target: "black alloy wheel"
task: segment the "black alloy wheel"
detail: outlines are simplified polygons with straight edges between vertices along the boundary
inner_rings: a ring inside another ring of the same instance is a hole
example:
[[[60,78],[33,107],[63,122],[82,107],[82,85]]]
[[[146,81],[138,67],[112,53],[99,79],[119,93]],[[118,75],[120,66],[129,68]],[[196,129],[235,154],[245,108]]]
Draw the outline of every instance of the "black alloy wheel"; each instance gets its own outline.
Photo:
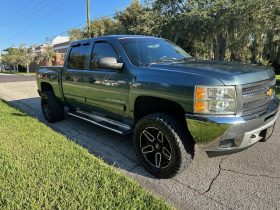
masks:
[[[134,132],[134,136],[133,138],[135,150],[143,166],[152,174],[160,178],[169,178],[173,177],[181,172],[190,165],[193,157],[194,151],[194,145],[192,140],[184,126],[177,121],[173,116],[167,113],[155,113],[144,117],[138,121],[135,127]]]

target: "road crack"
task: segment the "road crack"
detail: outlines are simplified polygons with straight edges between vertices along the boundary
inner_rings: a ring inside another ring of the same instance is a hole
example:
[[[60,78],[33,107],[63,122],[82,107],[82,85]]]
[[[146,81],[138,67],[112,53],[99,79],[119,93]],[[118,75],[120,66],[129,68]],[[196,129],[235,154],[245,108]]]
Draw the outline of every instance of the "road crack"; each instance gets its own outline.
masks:
[[[232,209],[232,208],[222,203],[221,202],[214,199],[209,196],[205,195],[205,192],[201,192],[198,190],[194,188],[179,181],[175,179],[173,179],[174,181],[184,186],[185,186],[190,189],[194,191],[199,194],[199,195],[204,196],[209,199],[217,203],[222,206],[226,207],[228,209]]]
[[[218,178],[220,174],[222,169],[221,166],[222,163],[224,159],[228,158],[226,156],[225,158],[221,158],[221,159],[218,166],[219,166],[219,169],[217,175],[212,179],[210,184],[209,185],[207,190],[202,193],[203,194],[205,194],[210,191],[212,186],[217,178]]]
[[[280,177],[278,176],[273,176],[262,174],[250,174],[244,173],[229,169],[221,168],[221,170],[230,172],[243,175],[247,176],[256,177],[263,177],[275,179],[280,179]]]

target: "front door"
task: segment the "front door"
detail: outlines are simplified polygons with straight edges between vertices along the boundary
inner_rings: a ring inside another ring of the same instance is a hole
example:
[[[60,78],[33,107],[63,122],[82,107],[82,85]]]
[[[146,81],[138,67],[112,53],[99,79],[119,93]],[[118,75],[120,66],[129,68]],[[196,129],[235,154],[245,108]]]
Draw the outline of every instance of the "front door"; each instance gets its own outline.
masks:
[[[113,44],[107,41],[96,41],[94,44],[90,61],[90,69],[86,73],[84,80],[86,88],[86,104],[91,107],[93,112],[97,111],[111,118],[117,118],[122,119],[128,116],[128,112],[129,88],[129,84],[131,80],[130,72],[126,69],[125,64],[122,70],[104,69],[98,68],[97,62],[100,58],[105,57],[114,57],[118,60],[121,60],[120,56],[116,50],[113,46]]]

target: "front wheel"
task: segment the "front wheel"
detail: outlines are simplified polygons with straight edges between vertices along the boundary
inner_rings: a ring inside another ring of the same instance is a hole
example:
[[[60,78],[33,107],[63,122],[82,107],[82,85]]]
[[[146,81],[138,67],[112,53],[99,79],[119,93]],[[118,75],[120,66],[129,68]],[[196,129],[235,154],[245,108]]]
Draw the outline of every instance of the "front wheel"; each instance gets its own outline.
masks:
[[[42,93],[41,100],[41,106],[43,113],[44,116],[47,121],[51,123],[62,120],[64,117],[64,106],[58,101],[56,97],[52,91],[45,91]]]
[[[170,115],[165,113],[156,113],[147,116],[143,118],[136,124],[134,132],[134,146],[137,153],[144,167],[151,173],[156,176],[160,178],[169,178],[173,177],[178,174],[190,165],[193,156],[194,146],[191,139],[188,137],[187,132],[181,124]]]

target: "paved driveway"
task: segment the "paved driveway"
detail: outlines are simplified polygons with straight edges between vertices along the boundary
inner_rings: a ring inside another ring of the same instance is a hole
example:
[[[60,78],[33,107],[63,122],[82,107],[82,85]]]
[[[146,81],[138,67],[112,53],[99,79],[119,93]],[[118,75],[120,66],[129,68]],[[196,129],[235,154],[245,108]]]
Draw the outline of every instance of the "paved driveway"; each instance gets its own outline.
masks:
[[[258,143],[245,151],[225,157],[208,158],[205,153],[196,148],[196,156],[190,168],[179,176],[175,178],[167,180],[160,180],[153,177],[146,172],[139,163],[133,150],[132,140],[132,136],[121,136],[106,130],[102,129],[83,121],[67,116],[64,121],[53,124],[48,124],[43,118],[40,108],[40,102],[37,94],[35,81],[20,82],[0,83],[0,96],[22,110],[35,117],[47,124],[55,130],[63,134],[73,141],[88,149],[92,153],[102,158],[107,162],[114,165],[121,171],[136,180],[142,185],[151,191],[161,196],[179,209],[280,209],[280,124],[278,119],[274,134],[268,142],[264,143]]]

